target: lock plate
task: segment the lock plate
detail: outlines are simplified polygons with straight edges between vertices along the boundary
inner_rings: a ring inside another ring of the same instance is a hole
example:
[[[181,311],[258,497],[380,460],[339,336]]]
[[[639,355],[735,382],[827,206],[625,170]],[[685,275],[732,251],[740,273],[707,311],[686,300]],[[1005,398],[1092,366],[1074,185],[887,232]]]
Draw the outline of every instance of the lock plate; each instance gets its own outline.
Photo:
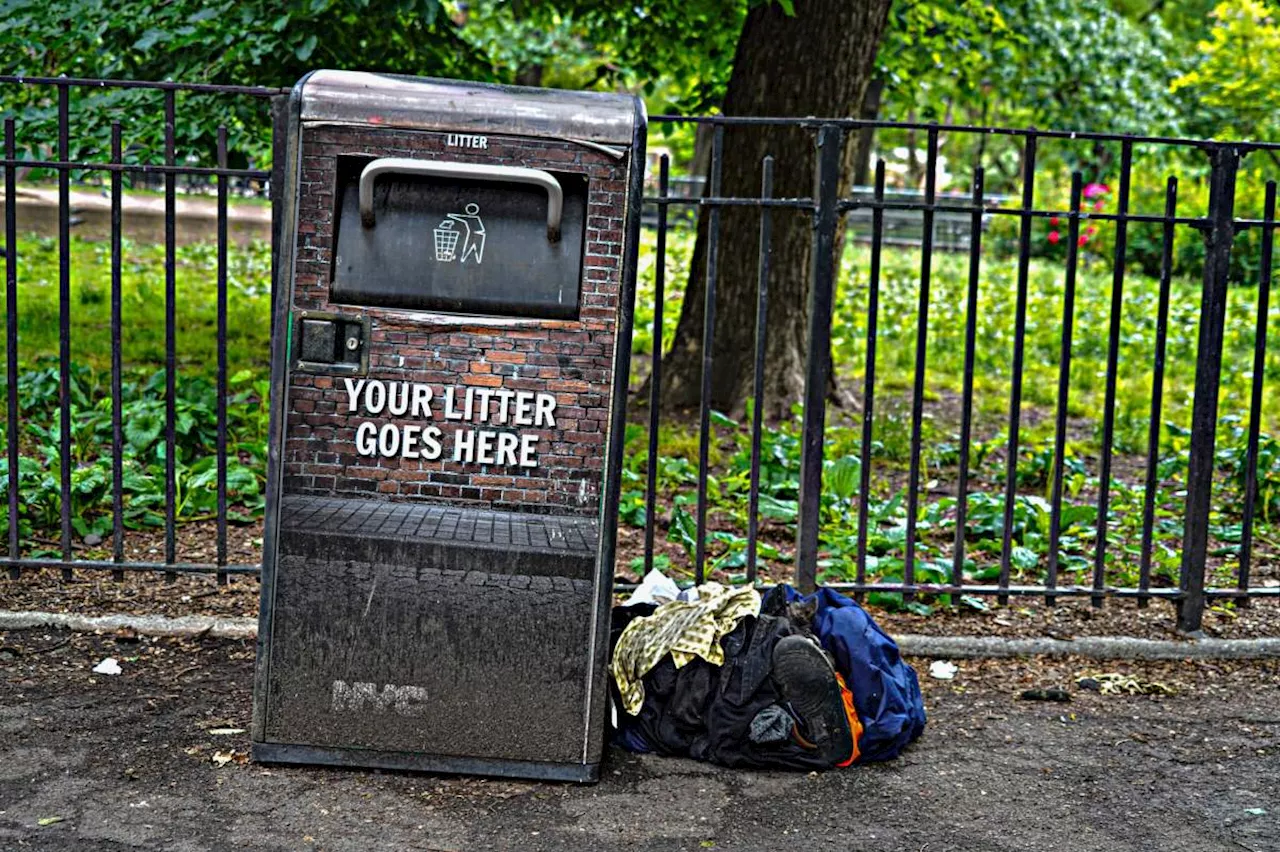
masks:
[[[312,311],[302,311],[295,314],[293,349],[295,356],[294,369],[314,373],[330,373],[346,375],[363,375],[367,373],[367,317],[343,315]]]

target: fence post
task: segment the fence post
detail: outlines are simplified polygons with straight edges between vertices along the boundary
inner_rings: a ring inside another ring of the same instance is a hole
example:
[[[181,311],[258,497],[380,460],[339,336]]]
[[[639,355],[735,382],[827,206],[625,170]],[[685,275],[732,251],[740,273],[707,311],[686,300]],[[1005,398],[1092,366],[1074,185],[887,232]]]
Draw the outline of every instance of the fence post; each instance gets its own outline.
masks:
[[[271,229],[271,317],[275,317],[277,291],[276,284],[279,265],[280,231],[282,227],[283,191],[287,151],[288,113],[289,95],[275,95],[270,100],[272,135],[272,162],[270,174],[269,198],[272,212]],[[274,344],[275,324],[273,320],[270,343]]]
[[[801,591],[807,593],[815,590],[821,501],[825,405],[831,374],[831,325],[836,265],[835,246],[840,214],[837,206],[843,133],[838,126],[824,125],[818,129],[814,197],[815,208],[813,249],[808,311],[809,320],[804,398],[796,556],[796,582]]]
[[[1224,145],[1211,149],[1211,175],[1207,229],[1205,233],[1206,255],[1204,268],[1188,470],[1186,508],[1180,580],[1182,595],[1178,605],[1178,629],[1186,634],[1201,630],[1205,601],[1204,594],[1209,518],[1211,504],[1218,405],[1231,247],[1234,236],[1234,193],[1240,153],[1236,148]]]

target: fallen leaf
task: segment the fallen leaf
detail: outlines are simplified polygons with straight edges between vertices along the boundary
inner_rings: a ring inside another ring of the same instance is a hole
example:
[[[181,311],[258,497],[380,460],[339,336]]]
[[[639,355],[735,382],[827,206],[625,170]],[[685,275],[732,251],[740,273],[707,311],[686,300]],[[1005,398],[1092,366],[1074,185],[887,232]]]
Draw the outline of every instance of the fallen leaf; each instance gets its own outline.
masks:
[[[1267,811],[1263,808],[1257,807],[1255,808],[1249,808],[1245,810],[1246,813],[1252,815],[1257,816],[1266,815]]]
[[[64,818],[60,816],[54,816],[52,817],[47,817],[38,819],[38,825],[42,827],[52,825],[64,821]]]
[[[248,752],[229,750],[225,752],[221,751],[215,751],[211,757],[211,761],[216,765],[220,767],[233,763],[242,765],[249,763],[249,757]]]

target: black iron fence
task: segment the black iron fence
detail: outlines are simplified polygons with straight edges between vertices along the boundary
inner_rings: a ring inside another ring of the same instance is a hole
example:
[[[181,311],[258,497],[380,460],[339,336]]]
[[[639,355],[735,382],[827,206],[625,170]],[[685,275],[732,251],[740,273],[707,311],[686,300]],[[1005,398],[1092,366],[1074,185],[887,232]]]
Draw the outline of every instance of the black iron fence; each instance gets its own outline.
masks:
[[[848,120],[656,117],[653,124],[712,124],[711,177],[702,195],[677,188],[665,156],[646,200],[650,269],[638,314],[651,328],[645,397],[636,399],[627,467],[632,496],[626,523],[638,533],[634,568],[648,569],[686,548],[691,578],[757,582],[786,577],[911,604],[927,597],[1038,596],[1051,603],[1062,597],[1164,599],[1176,604],[1182,629],[1198,630],[1207,602],[1280,596],[1280,546],[1273,531],[1280,500],[1280,450],[1267,433],[1280,414],[1264,383],[1280,366],[1267,347],[1276,185],[1266,177],[1279,145]],[[0,77],[2,86],[46,86],[59,111],[57,149],[43,159],[20,157],[15,119],[5,120],[8,512],[8,569],[14,579],[26,568],[89,569],[232,573],[258,570],[227,559],[227,287],[227,181],[270,179],[266,171],[228,168],[224,129],[213,165],[177,163],[173,129],[178,94],[188,90],[278,101],[280,90]],[[161,175],[165,181],[164,558],[128,561],[124,552],[120,202],[125,174]],[[176,554],[175,190],[180,174],[213,179],[217,185],[216,549],[211,562],[180,562]],[[68,195],[72,176],[95,173],[110,179],[112,559],[76,559],[73,537],[71,266]],[[59,184],[59,538],[57,555],[36,555],[19,534],[22,514],[18,311],[23,275],[16,228],[16,172],[31,167],[55,170]],[[795,420],[767,420],[763,404],[747,405],[742,425],[713,410],[712,383],[717,354],[717,322],[747,314],[754,328],[752,400],[763,399],[771,335],[799,310],[804,318],[805,364]],[[109,157],[69,161],[70,94],[75,88],[144,85],[163,93],[164,163],[122,164],[122,122],[114,124]],[[742,152],[725,146],[726,133],[782,127],[804,135],[813,147],[812,193],[801,197],[774,194],[774,166],[797,149],[777,150],[756,164],[760,191],[723,195],[723,166]],[[700,398],[695,417],[662,414],[676,299],[691,270],[674,262],[701,239]],[[923,140],[921,184],[893,187],[882,159],[869,194],[846,188],[846,147],[870,124],[881,139]],[[716,293],[723,262],[721,216],[728,209],[753,211],[757,260],[751,299],[728,303]],[[802,269],[778,269],[777,222],[798,215],[808,222],[812,251]],[[937,185],[943,139],[970,162],[948,193]],[[943,254],[935,239],[938,218],[964,222],[963,255]],[[769,283],[786,273],[806,277],[807,305],[777,299]],[[919,217],[919,246],[894,246],[887,222]],[[704,222],[698,232],[670,227],[675,209],[695,210]],[[668,447],[676,432],[691,439]]]
[[[11,116],[4,119],[5,218],[6,341],[8,552],[6,560],[10,577],[17,580],[23,568],[58,568],[69,581],[75,569],[110,569],[119,580],[126,569],[162,571],[172,579],[181,571],[215,572],[222,583],[229,573],[257,573],[258,566],[229,564],[227,557],[227,401],[229,396],[227,360],[227,311],[228,181],[269,181],[270,171],[228,168],[227,127],[217,128],[216,163],[178,162],[175,129],[179,94],[195,93],[263,99],[265,112],[271,98],[283,95],[279,89],[170,83],[0,76],[0,85],[7,89],[39,89],[56,109],[57,140],[27,140],[20,158],[17,120]],[[161,177],[164,189],[164,439],[163,559],[150,561],[125,560],[124,448],[122,344],[128,332],[122,321],[122,201],[125,176]],[[217,258],[216,383],[216,556],[210,564],[182,563],[177,557],[177,361],[176,306],[177,185],[180,178],[215,181],[217,200],[216,229]],[[18,171],[51,170],[57,173],[58,231],[59,414],[56,425],[60,519],[57,555],[32,555],[20,537],[23,502],[19,473],[22,448],[19,373],[19,285],[23,283],[18,238]],[[112,560],[77,559],[73,549],[73,469],[72,370],[75,363],[72,334],[71,187],[73,177],[108,177],[110,198],[110,348]],[[123,116],[138,124],[163,121],[164,153],[162,163],[124,163],[126,121],[111,122],[109,152],[95,160],[71,160],[72,97],[74,92],[124,88],[154,90],[163,102],[160,116]]]
[[[913,131],[928,139],[921,201],[894,199],[885,189],[885,162],[879,162],[871,198],[842,196],[840,154],[845,137],[868,122],[713,118],[718,144],[726,127],[783,125],[808,128],[817,151],[813,197],[777,199],[771,191],[772,158],[765,159],[760,193],[752,197],[721,197],[717,183],[723,146],[714,146],[709,195],[695,200],[666,192],[665,161],[655,206],[697,204],[709,220],[703,343],[703,394],[700,413],[694,571],[700,581],[707,571],[710,383],[715,354],[717,240],[719,211],[744,204],[759,209],[759,286],[755,346],[755,399],[762,395],[770,311],[797,309],[770,303],[771,221],[783,207],[812,216],[815,246],[809,281],[807,360],[796,507],[795,579],[809,588],[818,580],[829,514],[822,479],[831,420],[825,407],[833,370],[862,374],[856,457],[856,551],[849,561],[852,577],[825,579],[826,584],[854,592],[947,595],[1041,595],[1050,603],[1063,596],[1088,596],[1098,606],[1109,596],[1169,599],[1179,607],[1181,628],[1198,630],[1206,599],[1276,596],[1276,550],[1259,546],[1259,447],[1262,424],[1277,415],[1276,396],[1264,394],[1265,377],[1278,371],[1266,347],[1275,217],[1275,181],[1265,180],[1260,211],[1241,216],[1236,209],[1242,161],[1249,153],[1271,156],[1272,145],[992,128],[874,123],[878,134]],[[916,271],[913,359],[906,402],[910,433],[899,545],[881,549],[900,554],[900,577],[876,580],[868,573],[878,391],[877,328],[887,218],[892,211],[919,211],[923,227]],[[974,582],[967,513],[975,496],[995,489],[971,475],[975,445],[975,354],[991,343],[977,335],[986,260],[982,223],[986,216],[1012,219],[1016,273],[1003,445],[1004,475],[996,497],[998,552],[985,554],[998,566],[992,582]],[[941,213],[972,216],[965,298],[963,364],[949,509],[950,543],[921,536],[930,501],[922,468],[929,368],[931,285],[935,280],[934,221]],[[1140,538],[1125,553],[1113,553],[1116,441],[1121,354],[1144,348],[1122,340],[1132,229],[1154,230],[1159,262],[1154,324],[1141,363],[1150,365],[1146,452],[1129,452],[1142,466]],[[1072,458],[1072,359],[1081,355],[1073,342],[1083,249],[1103,224],[1111,226],[1111,258],[1097,258],[1110,272],[1102,399],[1095,458]],[[1198,281],[1194,383],[1183,450],[1172,459],[1162,457],[1171,289],[1187,289],[1186,267],[1175,277],[1175,244],[1203,240]],[[969,203],[941,196],[935,183],[939,135],[1001,136],[1014,140],[1020,163],[1021,204],[988,206],[981,162],[972,171]],[[1065,257],[1037,258],[1037,268],[1053,267],[1061,279],[1056,394],[1044,413],[1024,405],[1029,285],[1042,222],[1051,246],[1063,245]],[[1027,529],[1019,527],[1024,417],[1052,413],[1052,448],[1049,454],[1046,544],[1041,582],[1016,582]],[[861,304],[865,336],[861,364],[832,364],[830,343],[834,307],[851,296],[840,269],[839,225],[854,212],[870,212],[870,246]],[[1055,143],[1059,148],[1118,149],[1113,209],[1089,200],[1081,171],[1069,174],[1069,205],[1037,204],[1038,152]],[[1208,195],[1204,212],[1178,215],[1178,178],[1163,180],[1163,210],[1138,211],[1132,205],[1135,152],[1160,163],[1206,160]],[[1233,507],[1214,503],[1229,487],[1219,449],[1224,370],[1249,379]],[[653,565],[662,380],[659,349],[655,349],[649,429],[645,564]],[[757,580],[762,425],[758,406],[752,419],[745,578]],[[1164,587],[1152,580],[1154,542],[1172,531],[1180,538],[1177,584]],[[1253,332],[1224,367],[1224,338],[1228,302],[1253,311]],[[1232,246],[1250,231],[1258,234],[1252,279],[1233,273]],[[1092,485],[1093,500],[1067,499],[1072,462]],[[1114,583],[1116,563],[1137,562],[1136,583]],[[1233,583],[1207,586],[1211,557]],[[1091,504],[1092,530],[1081,529],[1075,507]],[[656,252],[662,271],[666,221],[659,216]],[[1087,557],[1065,581],[1064,553]],[[1268,579],[1264,586],[1250,582],[1263,559]],[[1164,495],[1158,486],[1172,476],[1176,488]],[[660,281],[655,303],[665,301]],[[663,319],[657,310],[654,339]]]

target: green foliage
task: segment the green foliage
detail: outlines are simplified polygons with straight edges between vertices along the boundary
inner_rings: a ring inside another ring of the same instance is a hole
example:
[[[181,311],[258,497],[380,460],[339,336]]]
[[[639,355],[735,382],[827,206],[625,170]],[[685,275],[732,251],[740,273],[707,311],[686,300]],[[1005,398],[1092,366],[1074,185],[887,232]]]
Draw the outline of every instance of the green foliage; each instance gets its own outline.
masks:
[[[1025,41],[1005,18],[999,5],[975,0],[960,0],[956,2],[915,2],[894,4],[890,8],[888,25],[877,55],[877,74],[886,86],[881,116],[914,116],[920,120],[946,121],[951,106],[959,99],[982,97],[988,74],[998,55],[1014,50]]]
[[[389,72],[487,79],[489,66],[457,33],[438,0],[254,0],[143,0],[126,4],[87,0],[48,3],[43,0],[11,0],[0,19],[0,55],[7,57],[7,73],[40,76],[59,75],[287,87],[312,68],[357,66]],[[108,151],[109,123],[122,117],[131,122],[123,129],[130,162],[161,162],[163,138],[162,94],[145,90],[74,91],[73,161],[88,151]],[[258,98],[181,95],[177,112],[180,155],[199,154],[209,163],[219,123],[228,125],[231,150],[260,164],[270,152],[269,115]],[[56,95],[49,87],[5,87],[4,113],[20,117],[21,143],[29,152],[55,138]]]
[[[992,90],[984,94],[999,104],[993,114],[1005,122],[1066,129],[1145,134],[1177,132],[1178,116],[1168,94],[1178,64],[1169,35],[1157,20],[1140,26],[1114,11],[1106,0],[1078,0],[1067,6],[1047,0],[1015,0],[1001,6],[1006,20],[1016,21],[1021,44],[997,52],[989,74]]]
[[[918,255],[889,248],[882,259],[879,381],[872,435],[866,572],[873,581],[901,579],[907,527],[905,478],[910,456],[908,399],[913,361]],[[21,534],[29,543],[55,537],[60,523],[57,339],[56,255],[47,242],[24,240],[19,243],[21,350]],[[966,260],[940,255],[934,261],[920,509],[916,522],[917,582],[948,580],[957,513],[954,489],[959,455],[955,416],[936,406],[955,397],[962,379]],[[163,355],[163,252],[132,246],[125,252],[126,370],[123,395],[125,524],[141,529],[162,523],[164,512],[164,375],[155,369]],[[72,517],[78,536],[111,530],[111,464],[107,273],[100,245],[73,239]],[[964,577],[990,583],[998,576],[1003,529],[1011,261],[987,257],[980,292],[975,431],[970,453]],[[1014,580],[1042,580],[1049,556],[1049,489],[1054,461],[1050,413],[1055,397],[1061,273],[1052,263],[1032,263],[1022,433],[1011,534]],[[181,521],[211,517],[216,500],[214,353],[210,332],[213,283],[207,244],[179,249],[179,355],[175,513]],[[233,328],[228,481],[234,521],[261,514],[266,435],[267,257],[261,245],[231,251]],[[1110,275],[1092,267],[1081,275],[1071,403],[1073,426],[1067,448],[1059,562],[1063,582],[1089,576],[1096,526],[1096,459]],[[1154,581],[1176,578],[1187,451],[1186,407],[1194,379],[1196,282],[1177,282],[1170,331],[1165,413],[1155,505]],[[1229,305],[1218,465],[1224,475],[1212,521],[1216,552],[1229,562],[1239,548],[1247,431],[1237,413],[1248,408],[1248,370],[1231,368],[1252,354],[1253,302],[1234,290]],[[709,477],[709,565],[730,581],[744,576],[751,473],[750,405],[742,422],[713,412]],[[831,581],[857,576],[861,418],[832,407],[826,436],[821,525],[822,576]],[[758,553],[766,574],[787,571],[798,513],[801,410],[797,404],[787,419],[767,425],[761,437]],[[697,431],[686,424],[664,421],[658,440],[656,518],[659,536],[675,548],[662,555],[671,571],[688,571],[696,546]],[[1120,452],[1145,453],[1155,282],[1134,273],[1127,280],[1117,418]],[[1141,466],[1117,463],[1107,527],[1109,582],[1135,583],[1144,503]],[[865,256],[851,249],[832,336],[842,382],[860,389],[865,331]],[[648,436],[643,424],[627,426],[619,521],[636,529],[645,525]],[[1280,446],[1270,419],[1259,444],[1258,534],[1270,541],[1280,508]],[[878,605],[925,610],[930,602],[877,593]],[[675,257],[686,257],[691,235],[674,230],[669,236]],[[1280,360],[1267,364],[1267,385],[1280,381]],[[652,301],[652,277],[641,284],[640,305]],[[0,490],[10,474],[0,452]],[[672,281],[684,280],[677,264]]]
[[[57,363],[44,359],[19,375],[18,389],[22,407],[18,477],[20,497],[20,534],[25,538],[58,530],[61,519],[59,377]],[[103,535],[112,530],[112,402],[108,394],[110,376],[80,364],[72,365],[71,382],[72,526],[78,536]],[[121,456],[124,526],[130,530],[163,525],[165,506],[165,384],[163,372],[131,371],[122,382],[121,413],[124,439]],[[217,493],[216,430],[216,388],[206,377],[178,377],[175,426],[175,515],[181,522],[214,517]],[[228,442],[227,483],[230,521],[242,522],[261,516],[264,500],[267,423],[267,380],[246,370],[235,376],[228,401]],[[0,490],[9,487],[8,456],[0,457]],[[8,534],[8,513],[0,514],[0,534]]]
[[[910,459],[910,394],[914,369],[919,252],[887,248],[882,255],[876,399],[870,454],[866,573],[871,580],[901,581],[907,528],[905,480]],[[917,582],[949,580],[957,514],[955,490],[959,459],[958,395],[962,389],[968,257],[938,254],[934,256],[925,383],[920,514],[916,518]],[[963,575],[969,582],[994,583],[999,574],[1004,530],[1007,427],[1016,261],[992,250],[984,256],[979,290],[973,438],[970,448]],[[1021,432],[1012,520],[1010,560],[1014,582],[1042,582],[1048,568],[1052,478],[1055,462],[1053,426],[1061,329],[1063,269],[1057,257],[1030,264]],[[1097,492],[1112,277],[1106,256],[1091,255],[1078,277],[1058,562],[1061,583],[1090,582],[1097,531]],[[1145,501],[1145,455],[1150,425],[1151,379],[1158,282],[1133,269],[1126,275],[1121,326],[1113,474],[1106,530],[1108,583],[1136,585]],[[1199,280],[1173,280],[1154,512],[1153,583],[1169,583],[1177,577],[1199,310]],[[1225,424],[1219,433],[1219,468],[1227,478],[1212,520],[1216,551],[1230,563],[1239,549],[1247,434],[1239,418],[1251,396],[1256,292],[1234,287],[1228,302],[1221,401]],[[820,576],[834,582],[857,574],[861,414],[831,407],[826,432]],[[763,571],[786,571],[798,510],[801,411],[767,426],[761,438],[759,517],[762,543],[776,549],[777,558],[761,553]],[[745,545],[736,538],[746,528],[750,491],[750,435],[747,426],[717,418],[715,445],[725,449],[709,480],[709,564],[737,566]],[[664,422],[658,470],[658,526],[692,560],[697,431],[679,433]],[[836,366],[845,387],[860,394],[865,360],[867,286],[865,248],[847,250],[832,336]],[[1277,412],[1266,409],[1259,458],[1259,535],[1269,542],[1280,505],[1280,446],[1269,436],[1280,430]],[[653,303],[652,246],[644,245],[639,300],[642,310]],[[633,423],[628,432],[629,465],[643,472],[644,427]],[[668,256],[685,257],[693,235],[676,229],[668,234]],[[1267,388],[1280,381],[1279,350],[1265,363]],[[876,594],[868,598],[882,606],[907,607],[900,594]],[[669,280],[683,281],[678,265],[668,269]],[[634,344],[648,354],[652,334]]]
[[[613,84],[637,88],[655,112],[699,113],[718,107],[727,86],[737,39],[749,8],[771,0],[687,0],[677,3],[653,0],[637,3],[600,3],[593,0],[559,0],[548,5],[574,17],[587,33],[596,50],[612,59],[609,65],[601,69],[602,78]]]
[[[1211,16],[1213,24],[1207,38],[1196,45],[1192,67],[1171,82],[1173,92],[1184,92],[1212,118],[1210,134],[1221,137],[1270,138],[1278,125],[1271,101],[1280,81],[1280,27],[1272,4],[1258,0],[1227,0],[1214,7]]]
[[[122,397],[124,524],[131,529],[163,524],[165,488],[165,380],[156,366],[164,362],[164,254],[162,246],[125,243],[122,253]],[[18,314],[20,369],[18,388],[21,410],[19,485],[22,498],[22,536],[53,534],[61,523],[60,465],[58,256],[55,240],[21,237],[15,247],[19,263]],[[110,373],[110,258],[108,244],[73,238],[71,245],[71,386],[72,520],[77,535],[102,534],[111,529],[112,467]],[[211,517],[216,508],[216,252],[210,243],[197,243],[177,248],[175,311],[178,365],[175,429],[176,515],[182,521]],[[228,247],[228,361],[230,365],[228,488],[232,520],[245,521],[261,515],[268,416],[266,371],[269,355],[269,248],[263,243]],[[7,458],[0,459],[0,488],[7,487],[9,472]],[[0,521],[0,533],[7,528],[7,513]]]

